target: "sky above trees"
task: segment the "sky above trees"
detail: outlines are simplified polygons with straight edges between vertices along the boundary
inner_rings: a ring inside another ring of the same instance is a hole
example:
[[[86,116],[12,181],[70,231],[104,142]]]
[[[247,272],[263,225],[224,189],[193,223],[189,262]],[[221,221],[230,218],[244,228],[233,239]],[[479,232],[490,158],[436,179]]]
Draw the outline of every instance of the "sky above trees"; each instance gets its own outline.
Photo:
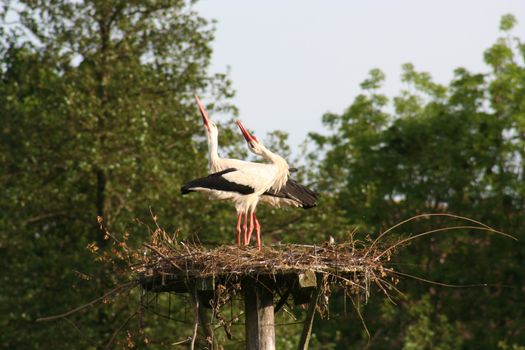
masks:
[[[525,7],[521,0],[416,1],[412,0],[390,1],[336,1],[328,2],[309,0],[247,2],[232,0],[219,1],[203,0],[194,6],[202,16],[218,20],[211,70],[223,72],[230,65],[233,85],[237,92],[233,102],[239,109],[241,118],[261,135],[276,128],[289,132],[293,152],[297,152],[297,147],[304,139],[309,131],[322,130],[321,117],[325,112],[342,113],[360,91],[359,83],[365,79],[370,69],[379,67],[386,75],[387,79],[383,91],[391,97],[407,86],[400,80],[401,64],[412,62],[417,70],[429,72],[438,83],[445,83],[451,80],[454,68],[465,67],[473,71],[489,71],[483,61],[483,51],[491,45],[498,36],[498,23],[504,13],[513,13],[518,21],[516,33],[525,32]]]

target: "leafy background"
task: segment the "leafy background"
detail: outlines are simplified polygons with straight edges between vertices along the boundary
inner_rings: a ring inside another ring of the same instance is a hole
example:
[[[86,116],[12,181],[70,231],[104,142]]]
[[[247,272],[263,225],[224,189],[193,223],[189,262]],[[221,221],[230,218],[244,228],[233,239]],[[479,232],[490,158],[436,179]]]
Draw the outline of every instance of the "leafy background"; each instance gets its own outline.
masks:
[[[129,321],[143,296],[137,290],[115,302],[86,310],[59,322],[35,323],[36,318],[61,313],[96,298],[120,282],[110,267],[95,261],[86,246],[94,242],[108,252],[111,248],[97,225],[96,216],[103,216],[111,232],[130,234],[132,244],[140,244],[148,235],[152,209],[165,229],[189,240],[196,236],[209,246],[231,241],[234,213],[228,205],[210,202],[199,196],[180,197],[178,188],[187,180],[206,173],[206,141],[192,95],[200,94],[210,112],[237,113],[230,100],[234,93],[227,74],[209,74],[214,28],[183,0],[135,1],[57,1],[27,0],[0,4],[0,263],[2,267],[0,290],[0,345],[6,349],[104,349],[117,328],[125,325],[109,348],[169,348],[192,333],[186,298],[161,295],[156,300],[157,310],[170,306],[171,321],[149,311],[143,319]],[[373,237],[401,220],[423,212],[451,212],[476,219],[520,238],[518,242],[466,230],[423,238],[400,250],[391,265],[399,271],[446,283],[463,284],[490,283],[489,287],[451,288],[403,278],[398,286],[405,294],[395,296],[395,306],[377,291],[361,311],[371,335],[369,339],[360,320],[337,291],[332,295],[330,319],[315,322],[312,347],[318,349],[525,349],[524,225],[525,205],[525,43],[512,31],[517,19],[508,14],[500,20],[501,37],[483,53],[489,69],[481,73],[458,67],[448,85],[435,84],[430,75],[406,63],[401,77],[407,87],[390,100],[380,92],[386,76],[375,68],[361,84],[361,92],[343,113],[322,115],[328,134],[311,132],[298,159],[292,159],[285,132],[276,131],[266,137],[266,144],[299,166],[298,178],[323,194],[318,208],[308,211],[260,209],[265,242],[324,242],[329,235],[343,241],[351,230]],[[301,325],[289,315],[280,315],[277,330],[278,349],[294,349]],[[221,125],[222,155],[247,156],[237,132],[228,125]],[[425,220],[404,225],[394,233],[401,236],[451,224],[444,220]],[[234,340],[222,339],[226,348],[243,348],[243,327],[233,326]],[[305,312],[298,308],[289,311],[300,321]],[[19,20],[13,24],[6,14],[16,12]]]

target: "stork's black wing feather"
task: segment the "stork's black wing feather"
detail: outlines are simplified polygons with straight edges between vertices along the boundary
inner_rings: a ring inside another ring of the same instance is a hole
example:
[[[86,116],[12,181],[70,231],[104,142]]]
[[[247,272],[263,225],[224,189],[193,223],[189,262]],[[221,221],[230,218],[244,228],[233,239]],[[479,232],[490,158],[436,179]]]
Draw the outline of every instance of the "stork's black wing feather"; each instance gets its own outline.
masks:
[[[294,179],[289,179],[283,188],[279,191],[270,190],[265,192],[264,195],[274,196],[275,197],[293,200],[301,204],[299,205],[305,209],[308,209],[316,206],[317,204],[318,194],[312,190],[305,186],[298,183]]]
[[[196,179],[190,181],[180,188],[183,195],[194,191],[198,191],[198,189],[204,189],[229,192],[234,192],[246,195],[249,194],[254,193],[254,188],[249,186],[240,184],[230,181],[226,180],[222,175],[238,170],[234,168],[230,168],[219,172],[211,174],[209,176]]]

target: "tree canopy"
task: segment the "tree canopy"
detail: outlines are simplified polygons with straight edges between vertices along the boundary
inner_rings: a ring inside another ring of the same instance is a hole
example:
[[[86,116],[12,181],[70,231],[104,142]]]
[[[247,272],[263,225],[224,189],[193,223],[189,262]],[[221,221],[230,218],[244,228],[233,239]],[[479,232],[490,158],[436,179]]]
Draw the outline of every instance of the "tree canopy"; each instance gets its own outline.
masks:
[[[451,212],[470,217],[522,238],[524,217],[525,136],[523,126],[525,115],[525,46],[521,39],[510,34],[516,19],[510,15],[502,17],[501,26],[504,36],[485,52],[485,62],[491,70],[481,73],[471,72],[464,68],[455,69],[453,80],[446,86],[433,82],[429,74],[417,71],[412,64],[404,64],[401,78],[408,87],[390,102],[380,91],[384,76],[378,69],[372,70],[368,79],[361,84],[363,91],[343,114],[325,114],[322,120],[331,131],[327,136],[312,132],[311,137],[316,144],[324,149],[319,168],[319,185],[321,190],[335,191],[335,201],[351,223],[370,233],[380,232],[413,215],[426,212]],[[510,344],[523,344],[523,309],[514,307],[523,297],[524,270],[520,266],[524,250],[524,244],[467,230],[454,234],[441,234],[417,241],[402,250],[393,266],[401,271],[441,282],[465,285],[488,283],[493,287],[449,288],[406,281],[401,289],[406,293],[397,309],[372,302],[366,319],[372,327],[372,334],[382,334],[378,338],[372,337],[368,346],[382,348],[427,349],[487,348],[504,347]],[[397,233],[411,234],[446,225],[446,220],[405,224]],[[337,348],[355,347],[355,338],[349,337],[348,343],[339,342]],[[331,331],[325,340],[329,341],[335,334]],[[369,341],[364,339],[361,347]]]
[[[165,348],[190,334],[192,325],[181,322],[187,302],[160,296],[158,301],[175,309],[172,321],[150,313],[137,324],[127,325],[142,295],[135,291],[119,302],[88,309],[56,324],[35,324],[35,318],[60,313],[100,296],[120,281],[111,268],[96,261],[86,247],[95,242],[102,251],[112,251],[96,219],[100,216],[111,231],[130,236],[130,241],[138,245],[149,233],[152,212],[163,227],[185,238],[197,237],[206,244],[233,242],[233,212],[228,205],[210,202],[196,195],[182,199],[178,192],[183,182],[206,173],[206,140],[193,96],[203,95],[210,113],[221,111],[235,114],[231,84],[226,74],[209,74],[214,26],[196,13],[191,2],[179,0],[145,1],[27,1],[3,2],[0,9],[0,185],[0,262],[3,268],[0,292],[0,343],[10,349],[76,348],[131,347]],[[269,218],[263,234],[266,243],[285,241],[321,242],[331,235],[341,241],[356,227],[360,236],[375,236],[402,220],[424,212],[450,212],[475,219],[521,239],[516,242],[466,229],[422,238],[401,249],[392,265],[397,271],[445,283],[461,285],[490,284],[484,287],[455,288],[402,278],[395,306],[378,293],[361,310],[372,337],[368,338],[358,317],[349,309],[347,316],[342,313],[344,298],[334,292],[331,319],[315,323],[312,345],[319,349],[401,348],[406,349],[522,349],[525,344],[524,271],[525,171],[525,43],[512,33],[517,19],[508,14],[501,19],[501,38],[484,52],[487,72],[474,72],[458,67],[448,85],[435,84],[430,75],[405,63],[401,78],[408,86],[391,100],[380,91],[386,76],[375,68],[361,85],[362,91],[343,113],[322,115],[328,133],[312,132],[306,142],[316,150],[304,153],[297,176],[323,194],[318,208],[311,211],[283,211],[260,207],[260,218]],[[452,224],[440,218],[409,222],[390,234],[398,237]],[[231,129],[221,125],[221,152],[245,156]],[[277,328],[279,346],[294,349],[298,328]],[[270,147],[290,157],[285,133],[277,131],[268,137]],[[126,325],[111,343],[114,330]],[[139,336],[126,333],[127,329],[140,330]],[[239,348],[243,345],[233,341],[230,346]],[[301,310],[290,310],[301,318]],[[242,339],[241,329],[233,332]]]

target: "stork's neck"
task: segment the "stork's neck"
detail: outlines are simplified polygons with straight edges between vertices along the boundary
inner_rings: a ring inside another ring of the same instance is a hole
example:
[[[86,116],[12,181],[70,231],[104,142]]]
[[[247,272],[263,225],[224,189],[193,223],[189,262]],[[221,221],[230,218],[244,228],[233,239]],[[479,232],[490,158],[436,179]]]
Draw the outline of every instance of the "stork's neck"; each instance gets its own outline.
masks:
[[[276,174],[274,184],[271,189],[278,191],[285,185],[288,180],[289,172],[289,168],[288,164],[286,160],[280,156],[272,152],[262,145],[261,146],[262,151],[262,156],[276,166],[278,170]]]
[[[218,154],[218,135],[215,133],[208,133],[208,147],[209,167],[210,171],[215,172],[215,169],[219,162],[220,162],[220,158]]]

